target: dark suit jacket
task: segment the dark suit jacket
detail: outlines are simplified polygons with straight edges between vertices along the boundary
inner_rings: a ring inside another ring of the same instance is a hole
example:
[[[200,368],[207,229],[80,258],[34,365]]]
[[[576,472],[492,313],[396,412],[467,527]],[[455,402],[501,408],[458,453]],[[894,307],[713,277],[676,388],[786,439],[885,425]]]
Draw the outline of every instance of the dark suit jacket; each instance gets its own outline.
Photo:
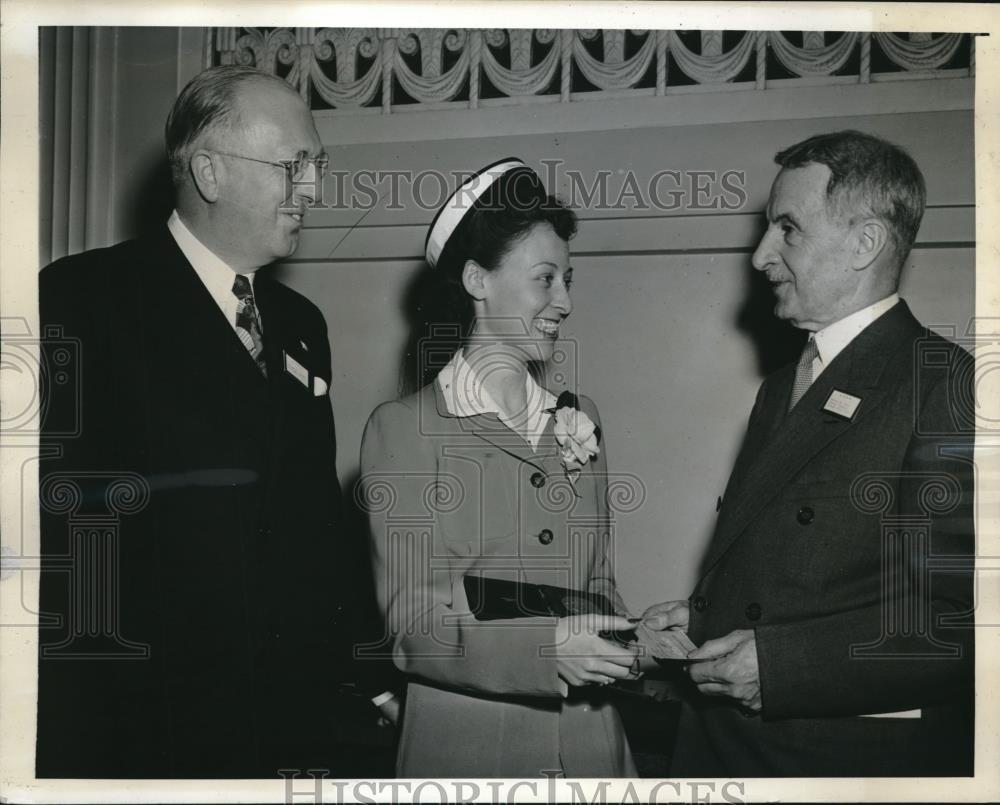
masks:
[[[924,331],[902,301],[861,333],[824,371],[790,414],[785,414],[795,373],[792,365],[767,378],[760,389],[691,603],[690,636],[698,644],[737,629],[755,629],[763,707],[762,715],[747,717],[727,699],[694,696],[683,708],[672,773],[682,776],[958,775],[972,773],[972,516],[971,357],[960,348]],[[823,411],[834,390],[861,399],[852,421]],[[921,709],[921,718],[869,718],[865,715]]]
[[[268,378],[264,378],[165,228],[157,236],[65,258],[41,272],[40,295],[48,365],[44,450],[59,454],[43,462],[41,474],[43,574],[41,596],[37,774],[51,777],[275,777],[279,768],[338,768],[334,688],[348,676],[354,627],[341,544],[341,492],[336,475],[334,424],[330,400],[284,370],[287,355],[329,386],[330,356],[324,318],[308,300],[262,274],[254,284],[262,319]],[[82,604],[87,589],[102,597]],[[58,373],[69,355],[68,373]]]

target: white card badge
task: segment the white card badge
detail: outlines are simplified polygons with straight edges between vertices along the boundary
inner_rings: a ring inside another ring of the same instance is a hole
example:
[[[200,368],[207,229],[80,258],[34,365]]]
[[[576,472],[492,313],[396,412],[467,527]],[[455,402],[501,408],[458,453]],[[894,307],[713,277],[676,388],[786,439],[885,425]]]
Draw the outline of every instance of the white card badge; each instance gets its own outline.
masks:
[[[309,371],[293,357],[286,352],[283,352],[285,368],[286,371],[296,379],[305,387],[308,389],[310,385],[309,378]]]
[[[324,379],[319,377],[313,377],[313,395],[317,397],[323,396],[327,393],[328,387]]]
[[[857,409],[861,403],[862,399],[853,395],[837,390],[833,390],[823,407],[824,411],[831,413],[849,420],[853,419]]]

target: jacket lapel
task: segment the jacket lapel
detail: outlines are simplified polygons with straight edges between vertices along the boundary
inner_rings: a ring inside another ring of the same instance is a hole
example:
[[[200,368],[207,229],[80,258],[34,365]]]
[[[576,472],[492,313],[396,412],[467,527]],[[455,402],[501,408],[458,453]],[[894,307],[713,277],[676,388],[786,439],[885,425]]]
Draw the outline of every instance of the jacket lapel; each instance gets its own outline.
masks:
[[[271,440],[270,463],[271,472],[277,474],[282,471],[280,457],[284,454],[281,449],[290,417],[296,416],[296,407],[290,398],[293,394],[313,396],[313,367],[305,366],[308,362],[303,354],[294,321],[288,319],[287,311],[278,302],[278,289],[273,286],[278,282],[263,274],[255,278],[254,292],[261,318],[263,331],[264,356],[268,371],[267,386],[271,422],[270,435]],[[286,370],[285,361],[286,354],[296,357],[308,373],[305,384]],[[251,363],[258,375],[262,377],[251,359]]]
[[[791,412],[786,413],[795,367],[780,370],[763,403],[759,421],[752,423],[747,438],[748,457],[741,455],[734,470],[734,489],[728,489],[714,537],[703,565],[703,575],[715,564],[764,508],[796,477],[812,458],[833,441],[847,433],[881,404],[890,389],[879,381],[891,361],[911,359],[897,354],[921,327],[902,300],[854,339],[824,371]],[[860,398],[861,402],[852,421],[824,411],[824,405],[835,390]]]
[[[167,327],[150,316],[145,338],[153,365],[162,367],[165,360],[172,367],[177,367],[187,377],[195,376],[208,397],[229,399],[236,395],[250,405],[264,401],[265,383],[253,360],[168,231],[164,228],[153,242],[147,282],[144,283],[144,309],[172,319],[175,323]]]
[[[516,458],[544,471],[541,460],[546,451],[536,453],[527,441],[500,421],[496,414],[482,414],[466,417],[458,417],[449,412],[439,385],[436,380],[432,383],[434,390],[436,411],[442,417],[453,420],[461,432],[467,432]],[[550,431],[552,424],[551,418],[539,442],[541,448],[545,443],[545,434]]]

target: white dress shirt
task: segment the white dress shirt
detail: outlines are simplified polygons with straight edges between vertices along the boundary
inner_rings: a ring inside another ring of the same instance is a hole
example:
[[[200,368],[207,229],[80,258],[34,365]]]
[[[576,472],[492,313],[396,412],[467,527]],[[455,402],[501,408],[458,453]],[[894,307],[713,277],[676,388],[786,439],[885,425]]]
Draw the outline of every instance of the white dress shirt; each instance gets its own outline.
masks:
[[[811,335],[817,346],[818,354],[812,364],[812,380],[815,381],[826,367],[865,329],[899,302],[899,293],[895,293],[875,303],[855,312]]]
[[[167,223],[167,227],[179,247],[235,332],[237,311],[240,301],[233,292],[233,286],[237,272],[200,241],[183,222],[180,218],[178,212],[174,209]],[[254,281],[254,271],[246,275],[253,293]],[[263,323],[258,309],[258,325],[263,335]]]
[[[525,375],[526,407],[526,417],[523,430],[511,426],[511,417],[506,417],[482,383],[474,368],[464,359],[464,352],[460,349],[439,373],[436,380],[443,395],[447,411],[454,416],[466,417],[484,414],[495,413],[501,422],[524,439],[536,450],[539,440],[547,425],[550,417],[549,409],[554,409],[557,400],[555,396],[536,382],[529,371]]]

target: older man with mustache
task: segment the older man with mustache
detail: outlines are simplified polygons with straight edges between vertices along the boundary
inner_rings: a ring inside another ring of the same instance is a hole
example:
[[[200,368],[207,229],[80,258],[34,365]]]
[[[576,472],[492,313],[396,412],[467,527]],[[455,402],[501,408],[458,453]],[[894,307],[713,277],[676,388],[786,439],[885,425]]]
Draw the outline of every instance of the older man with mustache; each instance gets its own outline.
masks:
[[[684,667],[696,691],[683,706],[672,772],[679,776],[788,776],[967,775],[972,773],[972,555],[972,360],[965,351],[923,328],[898,294],[900,273],[916,237],[925,204],[924,180],[916,164],[902,149],[866,133],[844,131],[812,137],[781,152],[766,212],[768,225],[752,261],[774,288],[776,315],[809,334],[800,359],[768,377],[760,388],[696,586],[689,599],[657,605],[646,611],[645,629],[683,630],[699,647],[688,654]]]

